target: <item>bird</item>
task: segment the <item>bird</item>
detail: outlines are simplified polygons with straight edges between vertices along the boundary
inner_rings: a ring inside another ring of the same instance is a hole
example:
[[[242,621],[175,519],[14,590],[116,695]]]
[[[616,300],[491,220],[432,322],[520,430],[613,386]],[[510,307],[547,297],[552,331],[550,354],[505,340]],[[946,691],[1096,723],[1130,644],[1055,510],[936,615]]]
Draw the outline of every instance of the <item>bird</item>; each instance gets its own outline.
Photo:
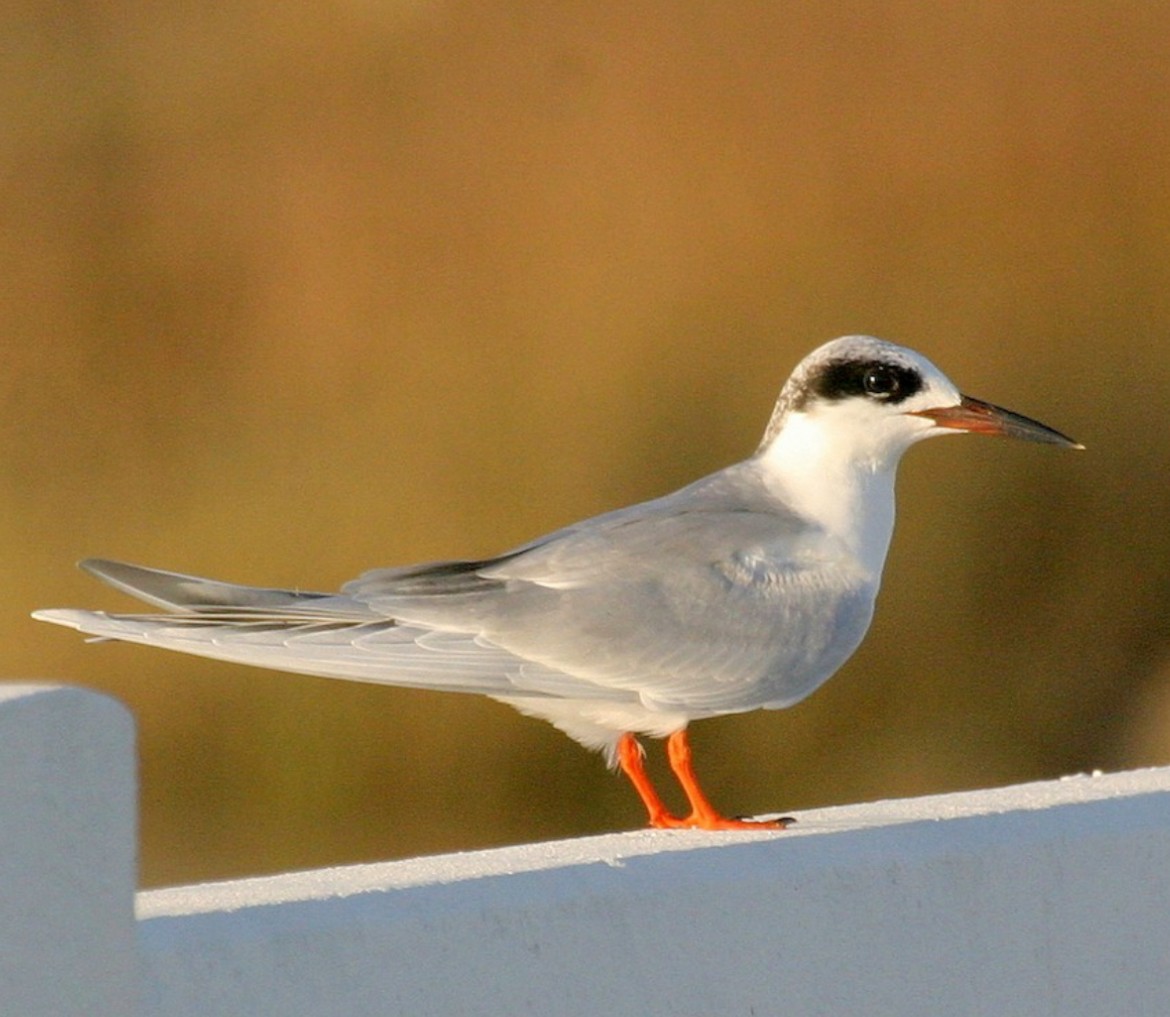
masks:
[[[687,732],[690,721],[796,704],[828,680],[858,648],[870,625],[895,520],[895,472],[905,450],[925,438],[967,432],[1083,449],[1079,443],[1040,422],[963,394],[930,360],[907,347],[870,336],[854,335],[831,340],[804,357],[783,386],[762,439],[752,456],[663,496],[575,523],[492,558],[372,569],[332,593],[245,586],[103,559],[84,560],[82,569],[162,611],[138,614],[70,609],[41,609],[32,616],[104,640],[119,640],[305,675],[485,695],[550,723],[625,773],[644,805],[651,828],[716,830],[785,828],[793,818],[758,819],[723,816],[699,786]],[[685,816],[668,809],[645,770],[640,736],[666,739],[667,760],[690,806]]]

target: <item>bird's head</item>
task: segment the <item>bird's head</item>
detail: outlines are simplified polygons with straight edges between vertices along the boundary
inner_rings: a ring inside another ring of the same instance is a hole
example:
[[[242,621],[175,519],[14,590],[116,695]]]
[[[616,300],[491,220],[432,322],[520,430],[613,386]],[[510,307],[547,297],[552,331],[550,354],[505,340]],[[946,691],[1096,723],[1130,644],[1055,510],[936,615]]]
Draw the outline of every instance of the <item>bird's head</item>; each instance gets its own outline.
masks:
[[[918,441],[935,435],[971,432],[1076,447],[1078,443],[1043,424],[987,402],[965,396],[931,361],[913,350],[869,336],[848,336],[831,341],[815,350],[799,364],[784,387],[760,449],[766,454],[772,449],[786,456],[838,459],[873,469],[893,468],[906,448]]]

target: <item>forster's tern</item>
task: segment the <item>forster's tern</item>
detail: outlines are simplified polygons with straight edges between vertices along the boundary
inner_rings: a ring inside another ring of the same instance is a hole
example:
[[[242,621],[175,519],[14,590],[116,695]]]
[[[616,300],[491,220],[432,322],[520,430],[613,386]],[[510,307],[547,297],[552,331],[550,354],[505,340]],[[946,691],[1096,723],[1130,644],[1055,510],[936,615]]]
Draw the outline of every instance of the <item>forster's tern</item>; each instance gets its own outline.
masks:
[[[105,637],[302,674],[487,695],[546,720],[625,771],[648,810],[652,827],[779,828],[789,820],[755,822],[721,817],[700,789],[692,768],[686,729],[691,720],[797,703],[828,679],[857,648],[870,623],[894,521],[895,469],[906,448],[926,437],[965,431],[1078,447],[1074,441],[1040,423],[963,395],[930,361],[914,351],[868,336],[849,336],[825,344],[803,359],[783,388],[760,446],[750,458],[657,499],[588,519],[494,558],[372,570],[332,594],[246,587],[99,559],[81,563],[87,571],[167,613],[119,614],[64,609],[37,611],[34,617]],[[637,734],[668,738],[668,759],[692,807],[687,817],[671,815],[645,774]]]

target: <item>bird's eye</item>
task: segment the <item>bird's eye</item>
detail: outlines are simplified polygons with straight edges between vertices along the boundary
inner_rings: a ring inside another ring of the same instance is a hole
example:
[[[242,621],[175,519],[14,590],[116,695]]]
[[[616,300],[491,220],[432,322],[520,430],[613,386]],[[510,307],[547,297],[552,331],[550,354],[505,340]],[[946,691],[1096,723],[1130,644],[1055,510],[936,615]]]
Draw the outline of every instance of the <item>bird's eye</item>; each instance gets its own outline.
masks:
[[[901,386],[900,378],[895,370],[886,365],[876,364],[866,369],[862,381],[863,387],[866,394],[877,399],[889,399],[894,397],[899,393]]]

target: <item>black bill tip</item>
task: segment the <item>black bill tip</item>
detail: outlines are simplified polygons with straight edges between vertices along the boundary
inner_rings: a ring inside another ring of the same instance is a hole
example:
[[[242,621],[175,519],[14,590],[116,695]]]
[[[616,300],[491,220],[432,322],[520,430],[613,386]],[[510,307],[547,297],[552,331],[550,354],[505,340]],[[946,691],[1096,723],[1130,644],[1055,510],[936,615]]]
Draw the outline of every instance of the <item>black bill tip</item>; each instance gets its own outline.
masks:
[[[962,395],[960,402],[954,405],[919,411],[915,411],[914,415],[930,419],[938,426],[972,433],[1006,437],[1061,446],[1076,449],[1085,449],[1082,444],[1043,423],[987,402]]]

